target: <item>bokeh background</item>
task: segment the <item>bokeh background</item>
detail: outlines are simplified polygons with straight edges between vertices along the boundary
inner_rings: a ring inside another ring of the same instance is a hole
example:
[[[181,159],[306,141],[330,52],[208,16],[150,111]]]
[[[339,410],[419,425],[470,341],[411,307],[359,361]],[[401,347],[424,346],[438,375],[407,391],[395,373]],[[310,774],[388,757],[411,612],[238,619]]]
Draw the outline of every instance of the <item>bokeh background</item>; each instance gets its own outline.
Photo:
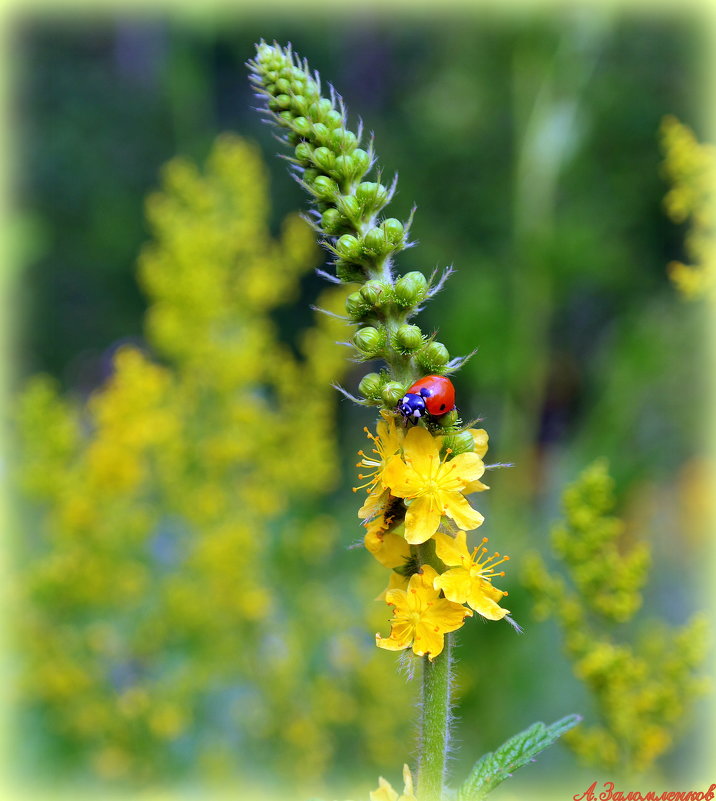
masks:
[[[465,417],[481,417],[491,436],[490,460],[514,465],[490,475],[491,492],[479,496],[490,543],[513,558],[504,584],[523,637],[504,625],[470,625],[460,633],[455,773],[535,719],[552,720],[576,710],[590,723],[599,717],[596,700],[573,673],[555,620],[537,620],[521,575],[522,555],[536,550],[552,565],[550,535],[565,487],[598,457],[607,458],[624,529],[620,549],[645,541],[653,556],[642,607],[631,621],[606,633],[629,644],[650,620],[681,627],[704,605],[703,559],[708,533],[706,305],[684,301],[667,277],[666,264],[683,257],[686,226],[668,221],[659,132],[664,115],[674,115],[706,140],[706,29],[696,13],[611,13],[586,7],[550,13],[337,14],[281,11],[56,17],[26,14],[13,23],[14,242],[19,264],[13,390],[19,395],[14,590],[17,605],[13,770],[19,783],[133,792],[153,786],[230,789],[239,797],[366,797],[381,772],[397,785],[402,762],[413,758],[416,681],[371,642],[390,615],[375,601],[385,574],[361,548],[352,467],[373,413],[340,400],[327,385],[337,379],[354,392],[366,366],[343,363],[336,330],[309,311],[325,286],[312,270],[324,260],[294,216],[306,200],[275,154],[279,147],[253,110],[244,67],[258,38],[291,41],[373,131],[381,165],[401,176],[390,214],[403,218],[418,204],[412,235],[420,245],[400,258],[402,271],[454,264],[457,273],[420,319],[456,354],[480,350],[454,380]],[[709,705],[686,700],[666,726],[674,739],[639,781],[689,788],[703,773]],[[505,795],[557,785],[575,794],[599,778],[615,779],[624,767],[580,764],[566,747],[558,745],[516,779]],[[199,164],[176,163],[160,180],[161,166],[178,156]]]

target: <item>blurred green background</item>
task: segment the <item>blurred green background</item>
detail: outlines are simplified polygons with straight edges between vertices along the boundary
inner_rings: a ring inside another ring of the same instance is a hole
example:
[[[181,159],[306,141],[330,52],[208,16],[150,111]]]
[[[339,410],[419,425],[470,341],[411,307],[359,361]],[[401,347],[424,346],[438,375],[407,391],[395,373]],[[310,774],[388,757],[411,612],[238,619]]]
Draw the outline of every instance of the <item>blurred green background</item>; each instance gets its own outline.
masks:
[[[513,616],[526,628],[521,638],[504,625],[470,625],[461,632],[457,679],[460,703],[453,771],[461,776],[475,758],[536,719],[551,720],[571,712],[594,715],[593,703],[569,669],[554,622],[534,622],[531,597],[520,587],[520,554],[536,548],[549,558],[549,534],[564,487],[595,457],[608,457],[628,541],[647,540],[654,562],[640,616],[682,625],[703,603],[699,563],[706,539],[705,308],[680,298],[666,277],[666,262],[683,256],[684,229],[666,220],[658,129],[664,114],[674,114],[704,138],[705,29],[689,14],[621,14],[584,8],[550,14],[333,14],[278,11],[65,19],[27,15],[16,23],[13,36],[16,235],[22,269],[18,300],[23,316],[17,335],[16,389],[38,372],[48,373],[80,405],[112,374],[111,356],[123,342],[145,347],[143,322],[147,301],[135,278],[136,257],[150,234],[144,219],[144,197],[157,186],[160,166],[178,154],[203,163],[217,135],[228,130],[259,144],[270,175],[271,230],[306,200],[274,154],[280,148],[257,118],[243,67],[259,37],[291,42],[374,133],[380,165],[401,177],[390,214],[402,218],[418,203],[412,236],[420,245],[400,258],[401,271],[453,264],[458,272],[420,318],[424,329],[436,328],[453,355],[479,348],[477,355],[454,379],[464,416],[480,416],[492,439],[488,460],[515,465],[490,475],[491,492],[479,497],[489,543],[512,557],[506,582]],[[218,784],[334,797],[365,794],[381,772],[397,784],[401,764],[414,754],[412,684],[401,677],[385,731],[364,725],[361,716],[321,723],[319,745],[329,756],[299,771],[300,751],[285,761],[275,738],[254,741],[245,717],[260,684],[256,664],[233,689],[237,720],[227,724],[220,695],[192,697],[196,712],[187,731],[144,743],[142,764],[93,761],[93,737],[68,732],[35,687],[20,693],[17,773],[27,781],[41,759],[46,777],[89,787],[95,780],[123,787],[179,781],[200,786],[211,776]],[[331,492],[290,507],[282,522],[329,517],[340,525],[325,562],[315,567],[310,588],[280,542],[267,586],[300,593],[344,591],[345,626],[366,654],[374,633],[365,610],[383,587],[365,552],[345,549],[359,538],[352,464],[373,413],[334,399],[335,437],[339,449]],[[659,764],[655,776],[686,788],[703,763],[704,708],[686,722],[687,735]],[[557,780],[574,793],[592,784],[595,769],[580,768],[567,750],[558,746],[516,780],[533,789]],[[321,280],[306,271],[290,304],[268,310],[284,343],[293,343],[313,321],[309,308],[323,288]],[[17,576],[33,575],[49,548],[41,503],[23,506]],[[395,663],[390,655],[370,656],[373,683],[392,686]],[[304,667],[307,682],[325,672],[330,650],[316,640],[313,664]],[[350,693],[357,664],[338,660],[330,668]],[[202,639],[176,657],[200,670]],[[232,746],[215,762],[195,756],[213,750],[218,739]],[[352,365],[342,382],[353,392],[365,368]],[[261,627],[241,641],[245,651],[258,648]],[[32,595],[31,604],[53,606],[57,598]],[[279,729],[291,725],[291,705]],[[69,616],[63,626],[85,625]],[[389,703],[373,692],[371,704]],[[244,734],[231,741],[232,724]]]

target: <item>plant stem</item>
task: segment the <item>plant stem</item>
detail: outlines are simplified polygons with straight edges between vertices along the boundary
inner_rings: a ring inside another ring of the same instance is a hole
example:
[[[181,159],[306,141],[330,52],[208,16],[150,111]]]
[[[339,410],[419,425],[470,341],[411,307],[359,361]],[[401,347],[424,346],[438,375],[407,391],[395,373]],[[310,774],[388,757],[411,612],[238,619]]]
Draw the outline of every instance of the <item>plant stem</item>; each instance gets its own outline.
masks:
[[[450,673],[451,667],[452,633],[446,633],[443,651],[431,662],[427,656],[423,657],[422,707],[417,790],[419,801],[441,801],[449,741],[449,729],[451,717],[451,694]],[[421,564],[429,564],[439,572],[445,569],[435,552],[434,539],[417,546],[417,553]]]
[[[442,797],[449,739],[450,711],[451,701],[450,694],[450,675],[452,640],[452,634],[445,634],[444,651],[431,662],[426,655],[423,659],[422,713],[418,777],[417,788],[419,801],[440,801]]]

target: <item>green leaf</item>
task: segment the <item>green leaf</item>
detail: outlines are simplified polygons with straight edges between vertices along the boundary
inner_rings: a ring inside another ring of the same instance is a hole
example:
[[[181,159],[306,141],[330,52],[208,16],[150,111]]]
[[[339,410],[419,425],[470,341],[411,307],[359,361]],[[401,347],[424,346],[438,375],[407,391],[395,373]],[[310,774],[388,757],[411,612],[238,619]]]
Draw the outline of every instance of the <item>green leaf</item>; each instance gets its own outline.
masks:
[[[501,745],[496,751],[485,754],[476,762],[469,776],[458,792],[458,801],[481,801],[497,786],[512,775],[515,770],[535,760],[536,756],[551,745],[562,735],[581,721],[580,715],[569,715],[548,726],[541,722],[537,722],[522,732],[514,736]]]

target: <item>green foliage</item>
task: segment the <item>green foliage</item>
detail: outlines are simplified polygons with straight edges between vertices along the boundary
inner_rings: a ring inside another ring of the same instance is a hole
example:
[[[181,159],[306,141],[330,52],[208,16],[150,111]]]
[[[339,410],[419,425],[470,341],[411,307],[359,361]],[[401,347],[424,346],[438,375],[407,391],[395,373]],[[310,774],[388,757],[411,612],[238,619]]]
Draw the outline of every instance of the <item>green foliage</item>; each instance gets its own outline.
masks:
[[[458,790],[457,801],[480,801],[506,779],[511,777],[515,770],[535,761],[535,757],[580,722],[581,718],[577,715],[570,715],[550,725],[538,722],[508,740],[495,751],[483,755],[475,764],[468,778]]]
[[[553,529],[552,543],[555,556],[562,565],[562,571],[550,571],[536,552],[524,557],[524,580],[535,598],[535,614],[543,619],[552,615],[557,619],[574,673],[589,690],[595,702],[600,721],[583,725],[568,734],[564,740],[586,762],[610,770],[643,771],[670,748],[695,698],[705,692],[706,686],[698,671],[705,658],[709,628],[704,616],[698,615],[681,628],[671,628],[663,623],[640,623],[634,630],[614,628],[632,620],[641,603],[641,590],[646,580],[650,554],[647,543],[639,543],[624,553],[622,521],[610,515],[614,508],[614,489],[604,461],[594,462],[564,494],[565,521]]]

